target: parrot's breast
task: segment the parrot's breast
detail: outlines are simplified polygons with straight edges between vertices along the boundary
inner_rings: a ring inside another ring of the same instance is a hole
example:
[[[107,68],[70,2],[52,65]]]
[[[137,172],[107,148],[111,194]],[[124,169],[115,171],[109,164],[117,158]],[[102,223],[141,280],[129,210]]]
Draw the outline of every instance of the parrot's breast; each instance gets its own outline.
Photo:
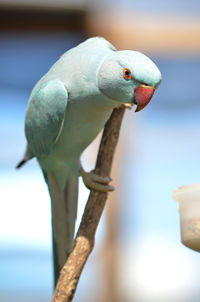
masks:
[[[95,138],[104,126],[106,122],[109,118],[111,114],[113,109],[117,103],[104,97],[100,95],[101,96],[89,97],[77,100],[69,101],[67,106],[65,119],[61,133],[52,151],[52,156],[60,162],[69,166],[73,169],[79,164],[79,160],[80,156],[83,151]]]

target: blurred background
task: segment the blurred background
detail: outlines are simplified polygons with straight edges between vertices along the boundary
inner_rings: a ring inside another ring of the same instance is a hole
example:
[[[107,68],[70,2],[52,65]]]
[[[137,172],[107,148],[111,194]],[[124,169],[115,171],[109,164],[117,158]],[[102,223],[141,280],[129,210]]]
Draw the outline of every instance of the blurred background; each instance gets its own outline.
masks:
[[[25,148],[24,121],[26,106],[32,87],[59,57],[62,53],[89,37],[99,35],[105,37],[119,49],[131,49],[143,52],[155,61],[163,76],[163,81],[148,107],[140,113],[126,112],[113,167],[112,175],[116,191],[110,196],[97,233],[95,249],[88,261],[80,280],[74,301],[101,302],[181,302],[200,301],[200,267],[199,254],[183,246],[180,242],[179,217],[177,205],[172,199],[172,192],[176,186],[200,182],[199,167],[200,139],[200,109],[199,88],[200,66],[200,2],[196,0],[140,1],[128,0],[123,1],[115,0],[100,1],[84,0],[35,0],[0,0],[0,178],[0,301],[5,302],[31,301],[46,302],[51,300],[53,288],[50,211],[50,204],[46,186],[36,161],[32,160],[19,171],[13,169],[22,157]],[[99,139],[82,156],[83,165],[88,170],[93,168]],[[89,192],[80,181],[78,224]]]

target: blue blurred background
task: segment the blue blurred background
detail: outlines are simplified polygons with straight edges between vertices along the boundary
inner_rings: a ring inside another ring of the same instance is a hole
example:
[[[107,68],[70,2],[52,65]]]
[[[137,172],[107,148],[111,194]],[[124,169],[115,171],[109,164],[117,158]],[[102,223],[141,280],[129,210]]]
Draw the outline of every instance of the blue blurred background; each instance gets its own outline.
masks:
[[[44,74],[63,52],[76,45],[90,35],[102,35],[120,49],[125,48],[140,50],[148,55],[156,62],[163,76],[163,80],[148,108],[138,114],[128,110],[124,120],[114,166],[113,177],[115,181],[116,191],[111,198],[107,211],[104,215],[97,233],[95,250],[89,260],[80,281],[74,301],[98,301],[173,302],[200,301],[200,291],[199,287],[200,271],[199,254],[180,245],[179,215],[176,202],[171,199],[174,188],[181,185],[200,182],[199,171],[199,161],[200,145],[199,137],[200,127],[199,73],[200,67],[200,24],[198,19],[200,10],[199,1],[174,0],[165,2],[157,1],[121,1],[113,0],[100,3],[93,1],[81,1],[77,2],[59,1],[57,5],[50,1],[4,2],[0,0],[0,14],[8,21],[0,21],[0,139],[1,143],[0,160],[0,302],[19,301],[51,301],[53,289],[51,241],[50,206],[47,190],[37,163],[34,159],[18,172],[14,168],[22,156],[25,148],[24,119],[27,102],[33,85]],[[30,13],[57,14],[59,10],[68,14],[82,16],[83,20],[81,24],[52,26],[53,20],[44,26],[40,19],[35,18],[35,24],[27,21]],[[95,144],[83,157],[83,164],[89,169],[94,165]],[[79,221],[88,193],[80,181]],[[13,18],[10,24],[8,16],[22,16],[18,13],[23,12],[24,24],[21,18]],[[115,230],[111,239],[107,240],[110,228]],[[110,273],[110,262],[114,262],[114,270]],[[113,257],[106,257],[108,249]],[[113,260],[106,264],[106,258]],[[37,20],[40,25],[37,29]]]

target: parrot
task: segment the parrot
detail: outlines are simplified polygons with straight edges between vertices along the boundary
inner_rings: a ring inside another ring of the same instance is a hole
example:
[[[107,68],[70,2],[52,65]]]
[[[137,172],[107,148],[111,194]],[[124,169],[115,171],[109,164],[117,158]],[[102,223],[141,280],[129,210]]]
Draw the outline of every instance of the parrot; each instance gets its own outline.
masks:
[[[27,107],[25,121],[25,133],[27,144],[23,159],[19,163],[16,168],[19,168],[29,160],[35,157],[41,169],[49,191],[51,202],[52,232],[54,272],[54,281],[56,285],[61,270],[73,248],[74,233],[77,210],[78,186],[78,176],[82,177],[84,183],[88,189],[103,192],[109,192],[115,190],[110,184],[111,178],[97,175],[92,171],[86,172],[80,163],[80,156],[85,149],[96,137],[103,128],[112,113],[113,109],[123,105],[128,107],[135,106],[135,112],[142,110],[150,101],[161,80],[161,74],[154,62],[141,52],[130,50],[118,50],[108,41],[102,37],[92,37],[65,52],[36,84],[31,92]]]

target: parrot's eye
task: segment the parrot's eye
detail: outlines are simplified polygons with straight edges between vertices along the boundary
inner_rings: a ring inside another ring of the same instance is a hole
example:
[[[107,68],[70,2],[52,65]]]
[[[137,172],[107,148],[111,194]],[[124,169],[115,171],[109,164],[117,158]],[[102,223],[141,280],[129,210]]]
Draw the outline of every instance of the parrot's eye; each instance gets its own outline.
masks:
[[[131,73],[130,69],[126,68],[124,68],[123,71],[123,77],[127,80],[131,79]]]

